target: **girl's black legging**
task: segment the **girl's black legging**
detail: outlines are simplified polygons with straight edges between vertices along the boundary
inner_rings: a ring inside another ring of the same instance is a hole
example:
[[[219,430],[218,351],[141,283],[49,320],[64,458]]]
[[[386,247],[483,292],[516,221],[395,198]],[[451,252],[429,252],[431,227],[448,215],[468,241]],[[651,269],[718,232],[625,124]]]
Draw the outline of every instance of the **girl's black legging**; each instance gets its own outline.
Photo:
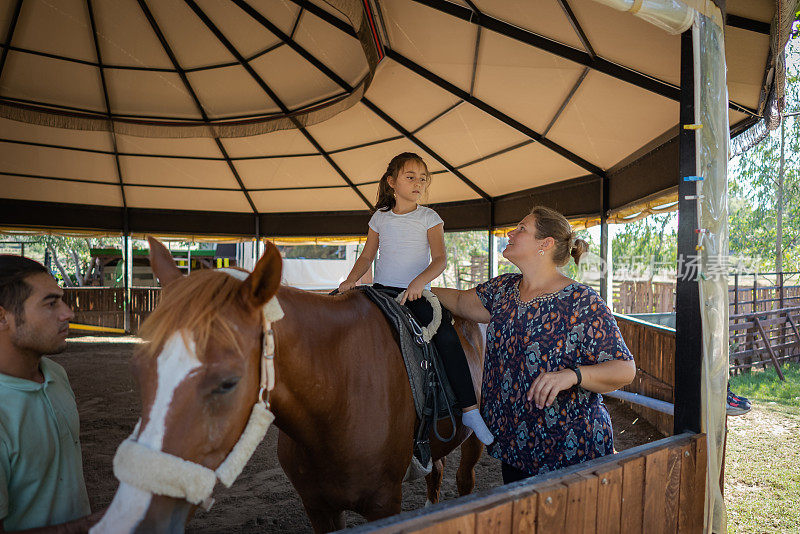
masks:
[[[471,376],[466,357],[455,329],[449,319],[449,313],[444,312],[440,327],[432,340],[443,363],[447,377],[455,395],[458,407],[462,409],[477,404]],[[420,298],[413,301],[406,300],[405,304],[411,311],[417,319],[421,326],[427,326],[433,318],[433,310],[426,298]],[[373,285],[376,289],[389,290],[399,295],[405,288],[384,286],[375,282]]]

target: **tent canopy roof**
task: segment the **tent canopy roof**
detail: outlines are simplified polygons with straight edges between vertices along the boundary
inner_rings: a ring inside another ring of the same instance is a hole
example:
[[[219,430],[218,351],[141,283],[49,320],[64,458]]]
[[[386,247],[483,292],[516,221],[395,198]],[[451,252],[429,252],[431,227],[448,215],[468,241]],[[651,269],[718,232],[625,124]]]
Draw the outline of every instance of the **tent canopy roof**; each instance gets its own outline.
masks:
[[[257,0],[137,0],[20,0],[0,6],[0,224],[5,225],[244,235],[342,235],[363,233],[385,164],[397,153],[410,151],[422,154],[434,178],[428,200],[443,215],[448,229],[499,227],[515,223],[535,202],[549,204],[572,218],[600,215],[603,181],[608,179],[610,209],[629,209],[634,203],[673,193],[677,182],[678,101],[680,92],[680,35],[671,35],[635,17],[589,0],[474,0],[376,0],[365,13],[360,2]],[[774,1],[727,0],[726,41],[730,122],[735,133],[754,123],[763,112],[768,88],[770,24]]]

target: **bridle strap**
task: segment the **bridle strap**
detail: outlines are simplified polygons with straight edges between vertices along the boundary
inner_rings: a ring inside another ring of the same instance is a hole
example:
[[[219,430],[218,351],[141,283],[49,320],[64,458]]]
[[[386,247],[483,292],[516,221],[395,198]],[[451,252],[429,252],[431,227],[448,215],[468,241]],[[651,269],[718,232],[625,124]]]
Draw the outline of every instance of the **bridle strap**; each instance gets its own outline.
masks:
[[[239,439],[221,465],[215,470],[170,454],[152,449],[138,442],[139,428],[138,422],[132,435],[119,445],[113,462],[114,474],[120,481],[150,493],[184,499],[193,504],[199,504],[209,501],[217,479],[229,488],[239,475],[264,437],[275,416],[270,410],[269,397],[275,384],[274,359],[275,343],[271,323],[281,319],[284,314],[275,296],[262,309],[262,342],[260,364],[260,380],[258,397],[253,407],[247,424]],[[245,280],[249,273],[236,269],[219,269],[240,280]],[[141,466],[148,466],[144,471]]]

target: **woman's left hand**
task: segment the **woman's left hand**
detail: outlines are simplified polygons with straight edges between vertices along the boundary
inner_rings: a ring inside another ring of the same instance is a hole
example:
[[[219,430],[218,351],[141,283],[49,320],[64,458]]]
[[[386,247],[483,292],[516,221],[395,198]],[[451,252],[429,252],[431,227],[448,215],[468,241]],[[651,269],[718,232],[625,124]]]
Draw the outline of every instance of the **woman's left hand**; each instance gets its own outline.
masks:
[[[575,372],[570,369],[564,369],[559,371],[545,372],[537,376],[527,393],[528,402],[533,401],[537,408],[541,409],[545,407],[549,407],[554,401],[558,393],[567,389],[577,384],[577,376]]]

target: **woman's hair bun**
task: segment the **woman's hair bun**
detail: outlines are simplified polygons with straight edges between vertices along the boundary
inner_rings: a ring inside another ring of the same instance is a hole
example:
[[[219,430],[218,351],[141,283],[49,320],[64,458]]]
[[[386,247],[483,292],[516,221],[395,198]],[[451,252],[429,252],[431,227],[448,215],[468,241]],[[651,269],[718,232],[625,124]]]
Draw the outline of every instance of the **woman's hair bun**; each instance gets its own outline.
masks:
[[[582,255],[588,251],[589,247],[588,243],[582,239],[575,239],[574,243],[571,249],[570,254],[573,258],[577,266]]]

